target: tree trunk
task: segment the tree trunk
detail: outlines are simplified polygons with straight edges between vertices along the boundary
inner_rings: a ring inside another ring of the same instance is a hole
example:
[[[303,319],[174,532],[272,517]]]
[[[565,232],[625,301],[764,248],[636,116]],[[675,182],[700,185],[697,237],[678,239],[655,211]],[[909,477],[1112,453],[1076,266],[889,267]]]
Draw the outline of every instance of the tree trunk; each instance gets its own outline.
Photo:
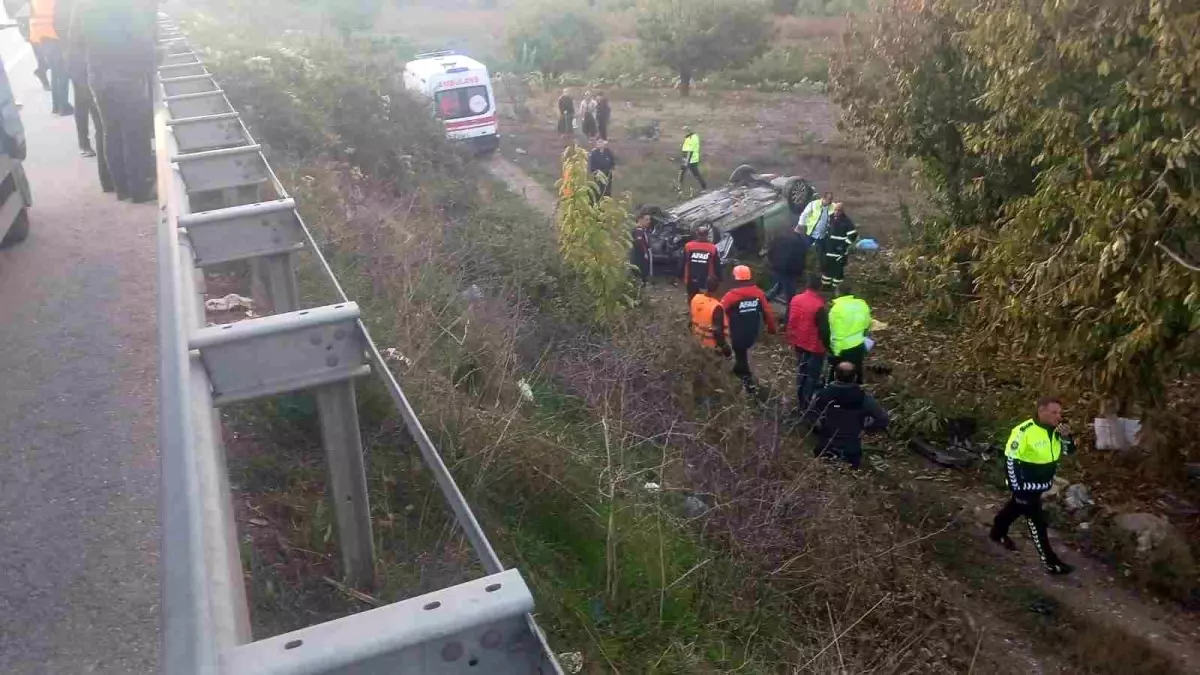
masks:
[[[690,94],[690,88],[693,75],[692,71],[688,68],[680,69],[680,93],[682,97],[688,97]]]

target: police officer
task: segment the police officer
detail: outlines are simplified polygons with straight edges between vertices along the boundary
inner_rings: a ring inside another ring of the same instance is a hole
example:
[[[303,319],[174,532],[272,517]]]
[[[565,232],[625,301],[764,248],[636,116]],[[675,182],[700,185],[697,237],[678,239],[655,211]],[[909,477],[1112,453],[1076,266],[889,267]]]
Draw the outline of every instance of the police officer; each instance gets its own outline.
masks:
[[[777,323],[766,297],[762,290],[753,283],[751,269],[743,264],[734,268],[733,273],[735,286],[723,296],[721,303],[727,319],[729,338],[735,359],[733,372],[741,378],[745,391],[752,394],[757,390],[749,365],[748,352],[757,341],[764,321],[770,334],[776,334],[778,330]]]
[[[1075,448],[1068,428],[1062,421],[1062,405],[1060,400],[1050,395],[1038,399],[1036,416],[1017,425],[1012,431],[1006,444],[1006,481],[1011,491],[1010,499],[995,517],[990,536],[991,540],[1009,550],[1016,550],[1016,546],[1008,535],[1009,528],[1018,517],[1025,516],[1039,556],[1048,573],[1055,575],[1069,574],[1075,567],[1061,561],[1051,548],[1047,533],[1047,525],[1041,502],[1041,495],[1052,486],[1058,463],[1063,453],[1073,454]]]
[[[856,381],[861,383],[863,365],[867,351],[866,340],[872,321],[870,309],[865,301],[853,295],[852,289],[848,283],[843,283],[842,288],[843,294],[834,300],[830,306],[828,318],[831,336],[831,362],[834,367],[843,361],[852,363],[856,369]]]
[[[862,455],[861,437],[864,431],[883,431],[889,424],[889,415],[871,395],[863,390],[859,383],[861,379],[854,364],[842,361],[835,366],[833,382],[815,394],[805,414],[806,419],[816,432],[817,441],[814,450],[814,456],[840,459],[856,470],[860,467]]]
[[[683,269],[682,273],[685,286],[688,294],[689,304],[694,297],[708,286],[709,279],[714,278],[720,282],[722,275],[719,252],[715,244],[710,241],[708,226],[700,225],[695,229],[695,237],[684,245],[682,265]]]

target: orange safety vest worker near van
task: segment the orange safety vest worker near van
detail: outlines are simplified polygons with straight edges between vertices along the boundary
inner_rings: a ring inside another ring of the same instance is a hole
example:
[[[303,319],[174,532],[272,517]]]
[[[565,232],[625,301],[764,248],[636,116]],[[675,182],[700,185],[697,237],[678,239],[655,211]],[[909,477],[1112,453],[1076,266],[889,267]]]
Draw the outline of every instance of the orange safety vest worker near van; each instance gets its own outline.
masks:
[[[692,331],[703,347],[714,349],[719,349],[726,358],[732,353],[725,339],[725,312],[720,300],[715,296],[721,284],[719,279],[710,276],[707,283],[706,292],[697,294],[690,300],[691,323]]]
[[[50,86],[52,102],[52,113],[58,115],[73,115],[74,111],[69,102],[69,76],[66,69],[62,45],[54,26],[55,10],[55,0],[30,0],[29,39],[35,51],[39,53],[46,69],[50,70]]]

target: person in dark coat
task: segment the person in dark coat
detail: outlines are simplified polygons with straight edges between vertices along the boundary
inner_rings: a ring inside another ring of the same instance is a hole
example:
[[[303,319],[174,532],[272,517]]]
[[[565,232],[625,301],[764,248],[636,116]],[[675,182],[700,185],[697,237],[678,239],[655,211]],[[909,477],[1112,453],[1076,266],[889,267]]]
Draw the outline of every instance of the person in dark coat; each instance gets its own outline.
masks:
[[[575,105],[572,97],[568,89],[564,89],[557,102],[559,114],[558,127],[558,132],[563,135],[572,135],[574,132],[574,119]]]
[[[72,34],[70,24],[76,0],[57,0],[55,7],[54,25],[56,30],[63,40],[64,61],[74,96],[74,116],[80,153],[85,157],[97,157],[90,138],[90,130],[93,126],[99,134],[100,128],[99,111],[95,105],[93,96],[88,83],[87,64],[79,33]],[[111,180],[108,176],[105,157],[99,157],[102,187],[109,192],[113,191]]]
[[[157,64],[156,45],[156,3],[152,0],[76,0],[71,16],[69,42],[77,45],[87,67],[88,82],[99,110],[100,130],[97,135],[112,187],[119,198],[141,203],[155,199],[155,169],[151,146],[153,134],[153,114],[150,91]]]
[[[608,129],[611,116],[611,107],[606,95],[602,92],[597,95],[596,102],[596,117],[598,134],[601,140],[608,141]]]
[[[632,233],[632,245],[630,255],[630,263],[637,271],[637,275],[642,285],[646,284],[652,273],[652,259],[649,242],[649,234],[652,222],[652,216],[647,213],[643,213],[639,216],[635,227]]]
[[[815,394],[805,414],[805,418],[812,426],[816,434],[815,456],[841,459],[855,469],[860,467],[862,456],[862,435],[864,431],[881,431],[887,428],[889,421],[888,413],[878,402],[857,383],[857,370],[853,363],[843,362],[836,366],[832,383]]]
[[[721,299],[728,327],[728,339],[736,361],[732,372],[742,380],[744,390],[749,394],[756,394],[757,388],[750,366],[748,352],[758,342],[764,322],[769,333],[773,335],[778,332],[778,326],[770,305],[762,291],[752,280],[752,272],[748,266],[740,265],[733,268],[734,285]]]
[[[590,176],[597,179],[600,191],[599,198],[611,196],[612,192],[613,171],[617,163],[615,156],[609,148],[606,141],[598,140],[589,154],[588,161],[588,171]],[[596,177],[597,171],[603,176],[602,180]]]
[[[829,218],[827,235],[824,246],[824,255],[822,259],[822,277],[826,289],[837,290],[844,280],[846,259],[859,238],[855,224],[846,214],[842,204],[834,203],[831,209]]]
[[[782,301],[786,306],[796,293],[797,280],[804,275],[809,242],[807,237],[788,228],[772,241],[768,250],[768,260],[771,270],[773,286],[767,293],[768,299]]]

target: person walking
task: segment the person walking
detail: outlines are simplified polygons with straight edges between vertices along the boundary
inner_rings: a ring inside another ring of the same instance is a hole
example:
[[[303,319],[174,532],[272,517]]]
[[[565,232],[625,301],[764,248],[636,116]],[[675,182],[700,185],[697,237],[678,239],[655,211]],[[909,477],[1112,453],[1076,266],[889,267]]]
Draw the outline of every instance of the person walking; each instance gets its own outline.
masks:
[[[825,288],[836,292],[844,281],[846,259],[858,239],[857,230],[852,220],[847,216],[841,203],[833,203],[830,213],[822,261],[822,277]]]
[[[630,263],[637,271],[641,286],[645,287],[652,272],[652,259],[649,242],[649,232],[652,222],[652,216],[647,213],[641,213],[632,232],[632,244],[630,254]]]
[[[71,31],[70,21],[76,0],[56,0],[54,24],[63,46],[63,60],[71,85],[74,101],[74,114],[78,143],[81,155],[85,157],[96,157],[97,155],[90,138],[90,129],[95,128],[98,134],[100,128],[99,113],[87,81],[87,66],[80,35]],[[98,161],[102,169],[102,186],[108,192],[114,191],[108,176],[104,157],[99,157]]]
[[[681,148],[681,165],[678,180],[677,192],[682,192],[684,180],[688,172],[692,174],[700,185],[702,191],[707,190],[706,183],[700,171],[701,151],[701,144],[700,137],[689,127],[684,127],[685,138]]]
[[[705,225],[701,225],[696,228],[694,238],[686,243],[683,251],[682,268],[682,275],[685,287],[687,291],[689,304],[695,296],[707,287],[710,279],[715,279],[719,282],[722,278],[722,272],[719,252],[715,244],[710,241],[710,228]]]
[[[25,41],[30,43],[35,59],[35,75],[41,83],[44,91],[50,91],[51,87],[44,55],[39,45],[34,45],[31,40],[30,29],[30,18],[31,10],[29,0],[2,0],[8,17],[16,23],[19,33]]]
[[[755,345],[760,335],[762,326],[765,322],[769,334],[775,335],[778,330],[777,322],[763,291],[754,284],[750,267],[740,264],[733,269],[734,287],[722,297],[721,304],[724,309],[728,326],[729,341],[735,358],[734,373],[739,376],[747,393],[753,394],[758,390],[751,371],[748,355],[749,350]]]
[[[808,241],[805,236],[790,229],[786,229],[773,240],[768,248],[768,261],[771,271],[773,286],[767,293],[767,297],[772,300],[781,300],[786,307],[796,293],[796,281],[804,275],[808,248]]]
[[[584,134],[589,140],[594,140],[597,135],[597,126],[596,115],[597,103],[591,91],[586,91],[579,107],[579,113],[581,127]]]
[[[815,431],[816,441],[814,448],[814,456],[840,459],[856,470],[860,468],[862,457],[862,433],[873,431],[881,431],[887,428],[889,421],[888,413],[874,398],[860,387],[861,375],[853,363],[843,361],[836,364],[833,370],[833,382],[815,394],[804,416]]]
[[[842,287],[843,295],[835,299],[830,306],[828,319],[831,333],[830,343],[831,363],[834,368],[841,362],[849,362],[855,366],[857,382],[861,384],[863,365],[867,352],[867,335],[872,323],[871,311],[867,303],[863,300],[854,296],[850,284],[844,283]]]
[[[599,187],[599,198],[611,196],[612,192],[613,171],[617,163],[615,156],[609,148],[607,142],[603,140],[597,140],[588,157],[588,168],[589,176],[597,180]],[[595,175],[601,173],[602,179]]]
[[[1062,401],[1052,396],[1044,396],[1037,401],[1035,417],[1021,422],[1011,432],[1005,447],[1006,461],[1006,481],[1011,493],[1010,499],[996,516],[989,536],[991,540],[1009,550],[1016,550],[1016,545],[1008,536],[1009,529],[1018,517],[1024,516],[1040,559],[1047,572],[1053,575],[1065,575],[1073,571],[1074,567],[1060,560],[1051,547],[1047,532],[1047,524],[1041,501],[1042,494],[1052,487],[1058,464],[1063,453],[1074,454],[1075,448],[1069,429],[1063,422]]]
[[[558,125],[558,132],[564,136],[569,136],[574,134],[574,117],[575,105],[569,89],[564,89],[561,94],[557,102],[559,114]]]
[[[691,376],[691,401],[694,408],[707,407],[715,393],[722,388],[721,381],[724,375],[720,370],[719,362],[730,357],[732,352],[726,338],[726,322],[724,309],[719,298],[720,281],[714,277],[709,279],[704,292],[696,295],[691,301],[690,308],[691,329],[696,342],[686,353],[689,361],[687,369]]]
[[[805,291],[793,297],[790,302],[786,322],[786,340],[795,350],[797,362],[797,413],[802,414],[806,411],[813,395],[822,381],[826,354],[830,349],[831,336],[827,303],[820,293],[822,278],[815,274],[808,277]]]
[[[606,95],[601,91],[596,98],[596,117],[598,134],[600,139],[606,141],[608,140],[608,130],[611,117],[611,105]]]
[[[66,116],[74,114],[74,110],[69,101],[69,92],[70,80],[65,65],[62,45],[55,27],[55,0],[31,0],[29,25],[30,41],[35,51],[40,51],[42,56],[42,65],[49,70],[49,77],[53,114]]]
[[[97,135],[111,184],[119,198],[142,204],[154,198],[154,168],[151,146],[154,126],[149,87],[155,71],[156,10],[154,0],[77,0],[70,23],[73,42],[77,30],[80,49],[86,64],[89,84],[99,111],[100,129]]]

